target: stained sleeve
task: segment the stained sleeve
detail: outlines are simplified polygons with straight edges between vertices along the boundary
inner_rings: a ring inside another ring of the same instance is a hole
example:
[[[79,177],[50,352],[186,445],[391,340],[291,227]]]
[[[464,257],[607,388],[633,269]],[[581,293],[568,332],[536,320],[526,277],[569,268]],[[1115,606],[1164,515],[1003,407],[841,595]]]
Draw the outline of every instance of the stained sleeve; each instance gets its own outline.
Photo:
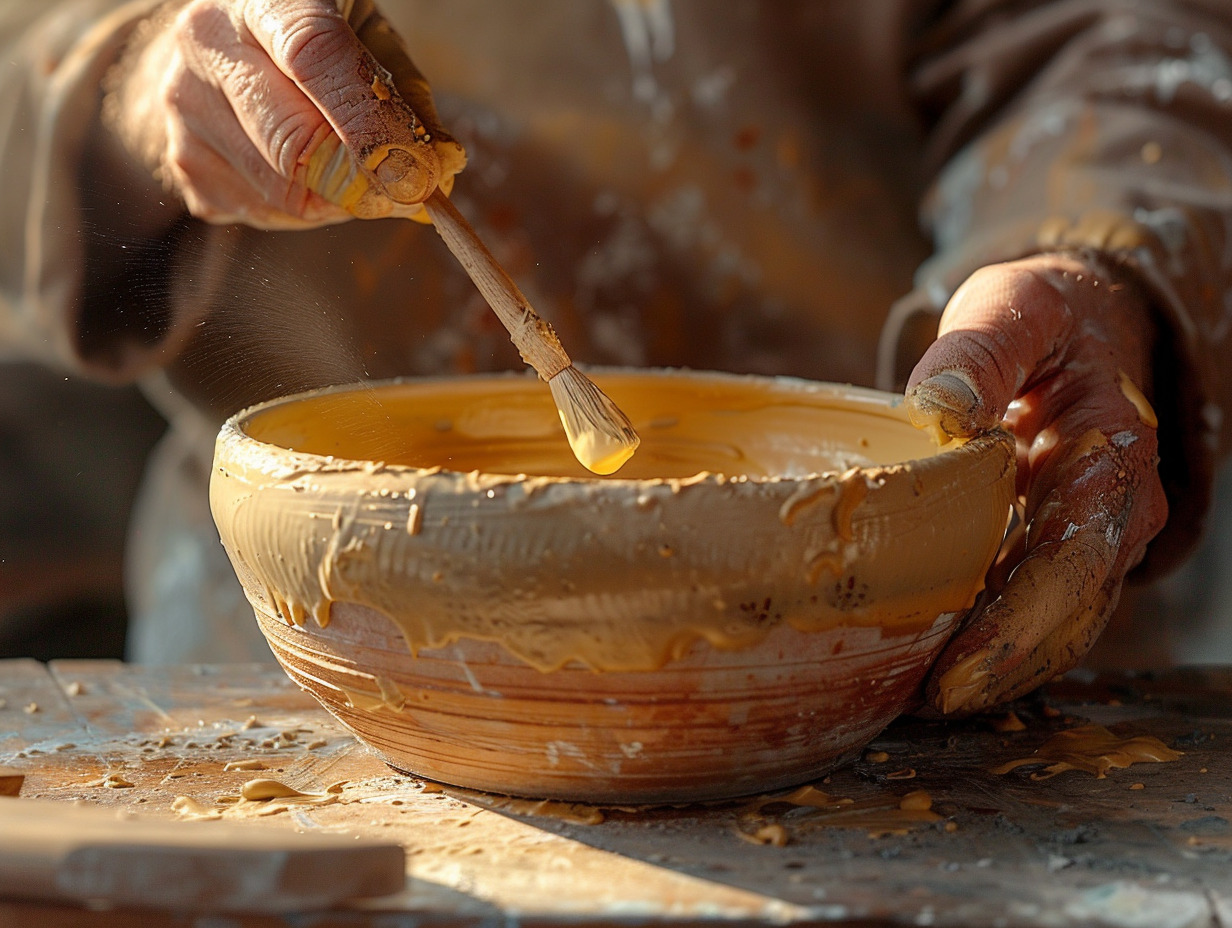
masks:
[[[0,42],[4,47],[4,66],[0,70],[0,315],[0,353],[9,360],[37,361],[107,382],[129,382],[161,363],[174,350],[175,330],[192,324],[190,319],[171,320],[166,296],[174,271],[177,238],[183,235],[190,222],[179,207],[149,193],[151,178],[135,175],[99,121],[107,74],[138,26],[157,4],[149,0],[60,0],[49,3],[5,3],[0,14]]]
[[[959,1],[923,32],[908,80],[913,99],[929,128],[928,156],[935,177],[922,208],[922,219],[935,244],[934,256],[919,269],[913,291],[893,308],[881,344],[878,379],[884,387],[901,386],[925,343],[935,335],[938,314],[961,281],[983,265],[1052,250],[1091,249],[1110,257],[1147,290],[1159,323],[1153,396],[1160,422],[1160,472],[1170,504],[1169,522],[1148,550],[1146,572],[1153,573],[1179,562],[1197,539],[1210,503],[1214,470],[1230,443],[1224,411],[1232,393],[1232,343],[1232,102],[1232,9],[1222,0],[1052,0],[1048,2]]]

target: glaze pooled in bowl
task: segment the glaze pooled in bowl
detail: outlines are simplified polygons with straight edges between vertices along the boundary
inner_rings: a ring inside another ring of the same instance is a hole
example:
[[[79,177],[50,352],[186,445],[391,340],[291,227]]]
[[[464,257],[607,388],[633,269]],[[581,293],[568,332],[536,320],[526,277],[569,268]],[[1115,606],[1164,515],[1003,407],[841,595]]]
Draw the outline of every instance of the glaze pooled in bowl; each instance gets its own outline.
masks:
[[[998,432],[943,450],[909,424],[895,397],[870,391],[790,380],[679,372],[597,372],[595,379],[627,412],[644,440],[636,456],[613,478],[596,478],[574,461],[542,383],[510,375],[381,384],[323,391],[268,403],[232,418],[219,437],[210,498],[220,534],[275,654],[295,679],[397,768],[465,786],[529,795],[626,802],[716,798],[802,782],[862,745],[906,706],[959,614],[971,605],[1002,536],[1013,487],[1013,442]]]

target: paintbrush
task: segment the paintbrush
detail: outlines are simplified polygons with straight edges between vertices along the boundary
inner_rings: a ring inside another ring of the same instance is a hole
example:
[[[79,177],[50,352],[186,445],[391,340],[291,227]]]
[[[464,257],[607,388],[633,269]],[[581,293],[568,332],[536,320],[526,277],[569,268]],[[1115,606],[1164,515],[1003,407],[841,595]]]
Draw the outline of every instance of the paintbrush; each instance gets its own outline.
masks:
[[[421,203],[444,241],[508,331],[521,356],[549,386],[572,451],[585,468],[602,475],[614,473],[632,456],[641,441],[628,418],[592,381],[574,367],[551,326],[541,318],[438,184],[451,185],[452,177],[466,160],[462,147],[433,125],[436,119],[429,97],[419,101],[430,121],[426,126],[405,102],[392,74],[374,61],[371,108],[372,129],[355,140],[357,150],[349,150],[332,131],[302,167],[305,186],[363,219],[392,215],[415,217]],[[374,24],[372,3],[347,0],[338,7],[361,40],[384,45],[389,37]],[[441,172],[441,152],[452,161],[453,171]],[[409,90],[417,86],[412,74]]]
[[[509,333],[521,356],[549,386],[573,454],[586,468],[603,476],[616,472],[633,454],[641,441],[628,418],[607,395],[573,365],[550,324],[541,318],[451,201],[438,187],[424,202],[425,209],[443,240]]]

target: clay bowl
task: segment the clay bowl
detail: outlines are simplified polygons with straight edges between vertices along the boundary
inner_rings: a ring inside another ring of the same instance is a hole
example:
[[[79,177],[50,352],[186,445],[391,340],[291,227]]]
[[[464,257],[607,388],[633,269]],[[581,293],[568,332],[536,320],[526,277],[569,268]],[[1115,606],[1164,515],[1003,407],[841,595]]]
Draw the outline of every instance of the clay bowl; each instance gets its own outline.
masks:
[[[644,442],[616,477],[596,478],[573,461],[545,385],[520,374],[396,382],[321,391],[268,402],[231,418],[218,437],[210,500],[222,539],[273,652],[291,677],[396,769],[447,783],[502,793],[598,802],[653,803],[726,798],[806,782],[850,757],[916,699],[923,676],[976,594],[1003,535],[1013,487],[1013,442],[1000,431],[942,449],[910,425],[893,395],[795,380],[669,371],[607,371],[594,377],[630,416]]]

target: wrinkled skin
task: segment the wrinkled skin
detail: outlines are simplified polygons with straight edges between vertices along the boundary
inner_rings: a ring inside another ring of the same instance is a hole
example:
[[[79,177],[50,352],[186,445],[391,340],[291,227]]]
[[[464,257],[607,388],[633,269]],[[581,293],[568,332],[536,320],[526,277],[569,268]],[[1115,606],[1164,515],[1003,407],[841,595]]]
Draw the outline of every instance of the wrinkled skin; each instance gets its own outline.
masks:
[[[1125,574],[1142,560],[1148,542],[1166,522],[1167,506],[1157,470],[1158,450],[1154,414],[1149,404],[1153,326],[1145,300],[1128,275],[1094,254],[1046,254],[980,269],[961,286],[944,310],[937,339],[915,367],[907,387],[907,405],[916,424],[953,436],[966,436],[1003,422],[1017,437],[1021,530],[1011,534],[972,617],[943,653],[927,683],[931,706],[945,713],[971,713],[1020,695],[1074,666],[1094,643],[1115,607]]]
[[[110,126],[125,146],[181,198],[194,216],[215,223],[241,222],[261,228],[298,228],[389,214],[389,197],[382,195],[340,205],[310,188],[308,167],[315,155],[329,156],[340,140],[352,157],[345,166],[400,203],[419,203],[444,179],[440,155],[444,144],[453,171],[461,167],[461,149],[439,130],[428,88],[388,25],[367,0],[344,4],[349,21],[331,0],[281,0],[276,4],[254,0],[190,0],[166,5],[147,22],[123,65],[108,108]],[[401,149],[396,177],[380,167],[391,142]]]

